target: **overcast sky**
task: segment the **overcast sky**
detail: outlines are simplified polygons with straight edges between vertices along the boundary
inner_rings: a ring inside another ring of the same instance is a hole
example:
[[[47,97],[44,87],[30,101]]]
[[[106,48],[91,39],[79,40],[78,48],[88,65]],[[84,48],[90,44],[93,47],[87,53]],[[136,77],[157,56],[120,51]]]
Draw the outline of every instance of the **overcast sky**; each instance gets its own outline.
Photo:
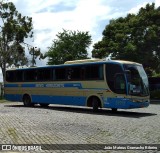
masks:
[[[143,7],[148,3],[155,2],[156,6],[160,6],[160,0],[9,0],[14,3],[18,11],[23,15],[28,16],[33,18],[34,34],[34,41],[33,39],[28,42],[32,45],[40,48],[43,53],[47,51],[47,47],[50,47],[52,43],[52,40],[56,39],[56,34],[63,31],[62,29],[70,30],[89,31],[89,33],[92,37],[92,43],[93,44],[102,38],[102,32],[111,19],[115,19],[119,17],[125,17],[129,13],[137,13],[139,8]],[[38,61],[38,65],[45,65],[47,61]],[[91,56],[90,50],[89,55]]]

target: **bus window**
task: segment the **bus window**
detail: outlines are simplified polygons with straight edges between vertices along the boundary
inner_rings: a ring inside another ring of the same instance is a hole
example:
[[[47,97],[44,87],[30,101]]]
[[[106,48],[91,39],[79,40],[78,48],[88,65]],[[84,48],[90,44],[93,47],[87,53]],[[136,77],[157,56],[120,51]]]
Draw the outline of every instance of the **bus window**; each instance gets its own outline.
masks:
[[[65,80],[66,77],[65,76],[66,69],[64,68],[59,68],[55,69],[55,80]]]
[[[37,75],[37,81],[49,81],[53,80],[52,77],[52,69],[48,68],[46,69],[42,68],[44,69],[39,69],[37,70],[35,75]]]
[[[23,80],[23,71],[21,70],[17,70],[16,73],[16,81],[18,82],[22,82]]]
[[[14,82],[16,79],[16,71],[7,71],[6,74],[6,81],[9,82]]]
[[[37,78],[36,74],[36,70],[27,70],[26,72],[25,70],[24,77],[24,81],[36,81],[37,80],[36,76]]]
[[[67,70],[67,79],[70,80],[78,80],[83,79],[81,77],[82,75],[81,74],[82,70],[81,67],[69,67]]]
[[[106,66],[106,79],[109,87],[113,92],[117,92],[116,91],[114,84],[114,79],[116,75],[116,74],[120,73],[118,74],[123,73],[122,67],[121,66],[117,64],[107,63]]]
[[[6,74],[6,81],[11,82],[22,82],[23,80],[23,71],[19,70],[14,70],[16,71],[7,71]]]
[[[103,65],[88,65],[90,66],[86,66],[85,69],[85,79],[88,80],[96,80],[103,79]]]
[[[115,77],[114,88],[115,92],[121,94],[125,94],[126,92],[126,87],[125,78],[124,74],[123,74],[119,73],[121,74],[116,74]]]

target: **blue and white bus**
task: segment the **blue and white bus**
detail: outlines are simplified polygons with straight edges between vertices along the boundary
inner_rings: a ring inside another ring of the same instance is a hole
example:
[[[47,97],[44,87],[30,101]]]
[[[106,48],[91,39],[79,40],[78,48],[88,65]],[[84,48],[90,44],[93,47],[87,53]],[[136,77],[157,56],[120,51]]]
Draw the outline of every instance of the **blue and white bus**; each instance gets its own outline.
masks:
[[[57,65],[41,67],[26,68],[6,70],[6,80],[4,85],[5,95],[5,99],[12,101],[16,101],[23,102],[25,106],[34,106],[34,104],[39,104],[42,106],[47,106],[50,104],[73,105],[91,107],[95,110],[99,108],[111,108],[114,112],[118,109],[123,109],[140,108],[149,106],[150,101],[149,98],[149,90],[148,79],[142,65],[138,63],[126,61],[114,60],[89,59],[83,60],[69,61],[61,65]]]

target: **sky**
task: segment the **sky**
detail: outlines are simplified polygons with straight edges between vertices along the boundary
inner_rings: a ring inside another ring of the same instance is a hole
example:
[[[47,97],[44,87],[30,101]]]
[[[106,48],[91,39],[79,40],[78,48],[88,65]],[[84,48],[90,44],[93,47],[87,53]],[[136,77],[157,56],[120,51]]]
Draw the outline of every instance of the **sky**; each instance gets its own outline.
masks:
[[[156,7],[160,6],[160,0],[8,0],[14,3],[17,9],[22,15],[32,17],[33,21],[34,33],[34,39],[30,40],[26,40],[26,42],[35,47],[40,48],[42,53],[48,52],[48,47],[51,47],[53,39],[56,39],[56,34],[59,32],[63,32],[63,29],[68,30],[88,31],[92,38],[92,45],[88,49],[88,53],[91,58],[91,51],[93,44],[100,40],[101,40],[103,31],[108,24],[111,19],[115,19],[119,17],[125,17],[129,13],[137,13],[140,8],[145,6],[148,3],[155,3]],[[37,66],[42,66],[46,65],[47,60],[37,61]],[[0,74],[0,81],[2,80],[2,76]]]

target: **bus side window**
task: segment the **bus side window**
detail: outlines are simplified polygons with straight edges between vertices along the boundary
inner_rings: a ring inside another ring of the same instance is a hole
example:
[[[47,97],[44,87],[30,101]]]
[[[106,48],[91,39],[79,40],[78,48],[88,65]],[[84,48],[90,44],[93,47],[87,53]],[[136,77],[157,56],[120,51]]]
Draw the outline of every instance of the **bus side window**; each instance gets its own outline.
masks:
[[[28,70],[26,71],[25,72],[24,77],[25,81],[36,81],[36,76],[35,78],[36,74],[35,70]]]
[[[37,72],[37,81],[42,81],[44,77],[43,74],[43,69],[38,69]]]
[[[85,69],[85,79],[88,80],[96,80],[103,79],[103,66],[101,65],[88,65],[90,66],[86,66]]]
[[[16,73],[16,81],[18,82],[22,82],[23,80],[23,70],[17,70]]]
[[[16,75],[15,71],[6,71],[6,81],[9,82],[15,82],[16,80]]]
[[[122,67],[121,66],[117,64],[107,63],[106,66],[106,77],[107,83],[110,89],[114,92],[116,92],[116,90],[114,84],[114,76],[119,73],[123,73]]]
[[[6,74],[6,81],[11,82],[22,82],[23,80],[23,71],[21,70],[17,70],[15,71],[7,71]]]
[[[67,71],[67,79],[69,80],[73,79],[73,69],[72,68],[68,68]]]
[[[81,80],[85,80],[85,67],[82,67],[81,69],[80,76]]]
[[[65,71],[66,73],[66,69],[64,68],[56,68],[55,71],[55,80],[65,80],[66,76],[65,73],[66,75]]]
[[[82,69],[79,65],[78,67],[74,67],[73,69],[73,73],[72,76],[73,80],[81,80],[82,79],[81,74]]]
[[[51,81],[52,79],[52,69],[50,68],[46,68],[48,69],[43,69],[44,75],[44,81]]]
[[[116,93],[122,94],[126,94],[126,89],[125,78],[124,74],[116,74],[114,77],[115,81],[114,79],[114,88]]]
[[[71,67],[67,69],[67,79],[70,80],[80,80],[81,78],[81,67],[77,66],[79,67]]]
[[[52,72],[53,76],[52,74],[52,80],[56,80],[55,69],[53,69]]]
[[[48,68],[47,69],[41,68],[43,69],[38,69],[35,74],[37,79],[37,81],[49,81],[53,80],[52,75],[52,69]]]

